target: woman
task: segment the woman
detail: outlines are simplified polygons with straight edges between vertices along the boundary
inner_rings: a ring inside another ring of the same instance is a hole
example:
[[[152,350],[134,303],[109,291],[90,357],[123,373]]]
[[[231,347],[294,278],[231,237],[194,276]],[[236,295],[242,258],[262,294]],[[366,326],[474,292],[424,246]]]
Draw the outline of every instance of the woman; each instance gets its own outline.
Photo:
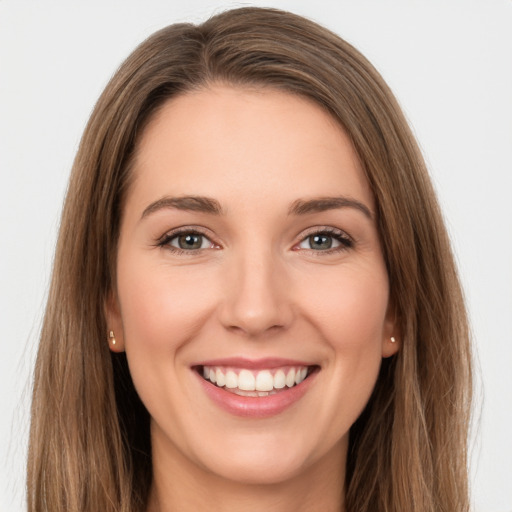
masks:
[[[28,493],[29,511],[109,511],[226,510],[467,511],[466,442],[471,378],[467,320],[448,239],[422,158],[397,103],[377,72],[357,51],[334,34],[298,16],[274,10],[247,8],[225,12],[198,26],[180,24],[159,31],[137,48],[111,80],[92,114],[76,158],[64,211],[35,375],[29,460]]]

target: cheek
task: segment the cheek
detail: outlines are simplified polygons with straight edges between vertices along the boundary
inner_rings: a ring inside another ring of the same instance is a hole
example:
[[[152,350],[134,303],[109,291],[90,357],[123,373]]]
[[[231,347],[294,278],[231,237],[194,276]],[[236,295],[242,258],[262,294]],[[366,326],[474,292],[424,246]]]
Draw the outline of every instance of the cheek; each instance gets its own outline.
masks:
[[[330,390],[323,404],[323,410],[335,431],[346,431],[362,412],[374,388],[378,375],[382,359],[382,345],[385,338],[388,300],[388,285],[387,274],[384,268],[373,267],[380,271],[368,272],[363,270],[340,272],[323,281],[319,275],[315,288],[317,293],[311,294],[305,308],[308,312],[310,324],[314,325],[328,354],[325,360],[325,368],[330,379]]]
[[[316,275],[314,288],[304,282],[298,293],[304,298],[305,310],[309,312],[310,319],[323,334],[327,342],[336,350],[343,350],[359,352],[378,346],[380,350],[384,334],[388,304],[388,283],[387,274],[383,266],[375,264],[369,268],[343,268],[338,271]]]
[[[211,310],[211,290],[214,285],[206,276],[202,279],[193,272],[173,269],[161,263],[153,264],[143,261],[132,261],[126,259],[123,266],[119,266],[118,288],[127,352],[137,345],[143,345],[147,348],[176,351],[177,346],[192,336],[201,325],[201,321]]]
[[[182,398],[184,394],[182,389],[184,366],[179,364],[179,356],[182,350],[198,333],[210,317],[212,309],[214,284],[211,275],[200,271],[199,265],[195,270],[179,268],[173,268],[161,262],[154,263],[146,254],[134,256],[127,254],[119,260],[118,271],[118,288],[126,354],[132,378],[138,393],[152,417],[165,421],[162,415],[163,410],[170,417],[177,418],[182,408],[187,407]],[[167,390],[176,390],[172,394]]]

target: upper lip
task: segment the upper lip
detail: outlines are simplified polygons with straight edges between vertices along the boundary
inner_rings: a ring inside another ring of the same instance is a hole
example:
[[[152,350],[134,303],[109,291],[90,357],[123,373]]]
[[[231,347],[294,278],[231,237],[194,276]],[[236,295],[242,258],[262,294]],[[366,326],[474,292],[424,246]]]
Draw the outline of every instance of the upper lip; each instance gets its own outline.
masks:
[[[224,358],[204,360],[193,364],[192,367],[205,366],[211,366],[228,367],[252,369],[256,370],[277,368],[285,366],[313,366],[314,363],[293,359],[271,357],[255,359],[249,359],[241,357],[232,357],[230,358]]]

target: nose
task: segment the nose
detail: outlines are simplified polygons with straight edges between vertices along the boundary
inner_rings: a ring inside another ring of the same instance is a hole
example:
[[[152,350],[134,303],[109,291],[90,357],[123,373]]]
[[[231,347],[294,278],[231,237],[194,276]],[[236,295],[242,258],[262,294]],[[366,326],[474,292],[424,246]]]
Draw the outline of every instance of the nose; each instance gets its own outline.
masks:
[[[273,258],[270,252],[253,252],[249,255],[243,255],[230,262],[230,266],[226,270],[228,277],[225,281],[225,287],[219,313],[220,320],[226,329],[254,338],[276,331],[285,330],[293,320],[293,309],[289,294],[290,289],[287,284],[286,273],[277,258]]]

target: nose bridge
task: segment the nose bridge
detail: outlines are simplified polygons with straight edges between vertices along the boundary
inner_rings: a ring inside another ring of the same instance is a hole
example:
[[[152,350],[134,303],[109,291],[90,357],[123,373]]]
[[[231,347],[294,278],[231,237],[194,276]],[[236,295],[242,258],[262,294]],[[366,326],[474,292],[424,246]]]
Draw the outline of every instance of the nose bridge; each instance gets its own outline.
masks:
[[[274,328],[282,328],[287,326],[291,319],[291,306],[289,302],[285,284],[286,280],[284,270],[279,259],[268,246],[259,248],[251,247],[232,256],[228,270],[229,276],[222,308],[222,321],[226,328],[239,330],[248,335],[254,336]]]

